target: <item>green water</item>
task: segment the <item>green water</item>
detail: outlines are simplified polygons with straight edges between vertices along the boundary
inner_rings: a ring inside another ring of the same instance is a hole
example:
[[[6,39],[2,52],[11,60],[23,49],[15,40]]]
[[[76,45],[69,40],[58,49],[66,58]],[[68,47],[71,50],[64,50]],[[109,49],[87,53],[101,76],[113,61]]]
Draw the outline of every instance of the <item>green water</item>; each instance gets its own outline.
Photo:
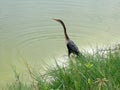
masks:
[[[56,22],[51,19],[54,18],[58,18],[62,19],[65,23],[67,28],[68,33],[70,37],[78,46],[80,50],[87,48],[92,46],[93,47],[97,45],[108,45],[112,43],[119,42],[120,40],[120,1],[118,0],[0,0],[0,86],[4,85],[4,84],[14,80],[14,75],[11,67],[12,65],[16,66],[16,69],[22,73],[26,72],[26,67],[25,69],[24,61],[26,61],[33,67],[37,69],[35,70],[42,70],[42,66],[43,68],[46,63],[52,63],[52,58],[64,57],[67,53],[67,49],[66,48],[64,39],[63,30],[59,23]]]

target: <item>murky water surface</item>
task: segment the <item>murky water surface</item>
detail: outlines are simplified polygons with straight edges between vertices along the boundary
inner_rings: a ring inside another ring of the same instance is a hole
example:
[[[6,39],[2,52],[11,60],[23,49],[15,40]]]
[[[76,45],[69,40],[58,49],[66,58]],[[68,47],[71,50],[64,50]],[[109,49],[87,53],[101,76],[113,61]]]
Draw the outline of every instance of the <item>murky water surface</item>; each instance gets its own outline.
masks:
[[[115,42],[119,42],[120,40],[120,1],[118,0],[0,0],[0,85],[3,85],[8,82],[12,80],[14,80],[14,75],[11,66],[15,66],[17,70],[24,73],[26,70],[24,63],[24,61],[26,61],[33,67],[39,70],[46,64],[44,63],[52,63],[52,58],[62,57],[67,54],[67,50],[65,44],[63,32],[63,29],[60,24],[52,20],[52,18],[58,18],[62,19],[65,23],[67,28],[68,33],[70,37],[78,46],[80,50],[84,49],[88,47],[93,47],[97,45],[108,45]]]

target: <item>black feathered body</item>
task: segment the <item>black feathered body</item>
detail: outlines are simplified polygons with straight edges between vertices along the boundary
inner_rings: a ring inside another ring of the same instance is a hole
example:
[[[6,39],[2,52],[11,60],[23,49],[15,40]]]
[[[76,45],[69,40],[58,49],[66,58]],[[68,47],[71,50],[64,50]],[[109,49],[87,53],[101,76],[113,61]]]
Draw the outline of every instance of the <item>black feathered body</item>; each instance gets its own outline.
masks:
[[[71,53],[78,55],[79,55],[79,50],[75,43],[71,40],[68,40],[66,43],[68,51],[68,55],[69,57]]]

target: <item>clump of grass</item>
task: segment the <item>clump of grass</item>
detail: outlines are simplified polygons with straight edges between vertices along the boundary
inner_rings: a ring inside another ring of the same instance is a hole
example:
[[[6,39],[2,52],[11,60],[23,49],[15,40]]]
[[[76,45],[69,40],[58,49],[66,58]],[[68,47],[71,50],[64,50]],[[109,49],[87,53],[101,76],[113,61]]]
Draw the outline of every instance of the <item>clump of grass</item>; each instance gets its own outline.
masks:
[[[14,75],[15,79],[15,81],[11,83],[6,85],[6,88],[2,88],[2,90],[34,90],[33,87],[34,89],[33,85],[34,84],[32,84],[28,86],[28,85],[23,83],[20,79],[20,73],[18,72],[17,71],[15,67],[13,65],[12,67],[15,77]]]
[[[80,57],[76,57],[72,58],[68,61],[66,66],[62,66],[62,68],[56,61],[56,67],[52,68],[54,67],[49,68],[46,74],[42,75],[39,73],[34,73],[28,68],[29,73],[36,83],[35,85],[36,89],[34,90],[120,90],[120,45],[116,45],[114,49],[111,48],[102,50],[98,50],[92,55],[88,53],[84,54],[84,56]],[[29,90],[33,87],[29,86],[24,86],[20,81],[19,85],[22,87],[17,86],[17,84],[15,84],[15,87],[18,87],[19,89],[8,89],[11,90],[28,90],[26,89],[21,89],[23,87],[27,87],[31,88]]]

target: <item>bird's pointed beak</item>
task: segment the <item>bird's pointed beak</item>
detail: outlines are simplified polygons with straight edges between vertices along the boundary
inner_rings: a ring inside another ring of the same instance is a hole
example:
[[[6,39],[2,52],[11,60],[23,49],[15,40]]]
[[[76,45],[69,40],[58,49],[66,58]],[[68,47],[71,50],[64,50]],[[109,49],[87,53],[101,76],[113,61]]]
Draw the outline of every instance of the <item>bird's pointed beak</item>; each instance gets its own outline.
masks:
[[[58,22],[58,19],[52,19],[54,20]]]

